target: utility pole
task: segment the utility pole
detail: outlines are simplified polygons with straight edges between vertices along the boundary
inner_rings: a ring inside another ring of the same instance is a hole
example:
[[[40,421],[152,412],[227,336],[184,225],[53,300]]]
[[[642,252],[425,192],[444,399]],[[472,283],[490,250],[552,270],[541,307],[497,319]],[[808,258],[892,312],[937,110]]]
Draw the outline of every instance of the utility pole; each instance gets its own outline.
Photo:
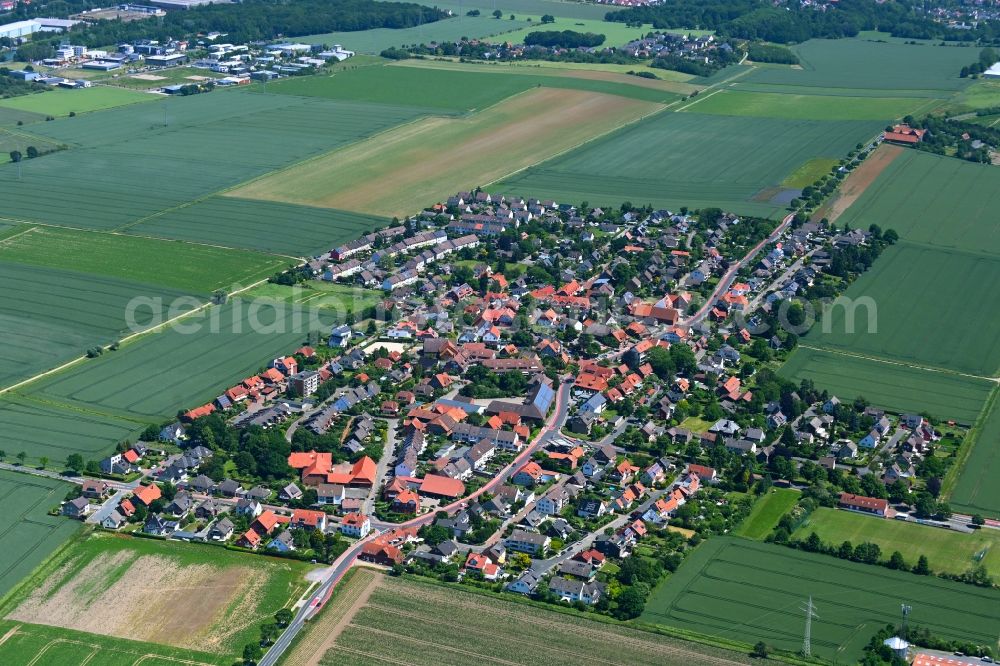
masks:
[[[815,608],[811,596],[810,596],[806,606],[800,609],[806,613],[806,621],[802,653],[804,657],[811,657],[811,624],[814,617],[818,619],[818,615],[815,612]]]

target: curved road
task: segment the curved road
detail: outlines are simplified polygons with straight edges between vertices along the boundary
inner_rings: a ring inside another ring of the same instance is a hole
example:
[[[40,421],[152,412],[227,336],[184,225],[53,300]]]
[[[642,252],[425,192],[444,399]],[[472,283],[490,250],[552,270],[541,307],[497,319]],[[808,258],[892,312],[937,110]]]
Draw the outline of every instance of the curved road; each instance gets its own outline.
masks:
[[[321,584],[297,612],[293,620],[267,652],[258,662],[259,666],[275,666],[308,620],[329,598],[334,588],[348,570],[355,564],[364,544],[376,537],[382,531],[376,528],[365,538],[359,541],[341,555],[323,575]],[[567,417],[571,384],[564,379],[556,396],[554,412],[546,424],[532,441],[511,463],[485,485],[470,495],[440,509],[449,513],[454,513],[484,493],[493,491],[500,485],[520,466],[526,462],[547,440],[551,433],[558,432]],[[429,513],[400,524],[374,523],[379,527],[392,529],[398,527],[421,527],[433,521],[436,513]]]

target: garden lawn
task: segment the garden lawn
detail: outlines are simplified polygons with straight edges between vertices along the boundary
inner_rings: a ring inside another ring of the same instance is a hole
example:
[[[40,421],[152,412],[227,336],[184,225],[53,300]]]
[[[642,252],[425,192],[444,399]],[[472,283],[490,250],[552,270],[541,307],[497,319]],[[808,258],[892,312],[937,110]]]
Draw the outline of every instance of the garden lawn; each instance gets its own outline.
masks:
[[[904,241],[929,245],[947,250],[960,250],[1000,257],[1000,236],[997,232],[996,210],[1000,210],[1000,169],[989,165],[975,164],[957,159],[904,149],[878,178],[837,221],[866,229],[874,222],[884,229],[894,228]]]
[[[135,310],[132,319],[138,329],[164,318],[171,301],[184,295],[181,291],[155,287],[109,276],[93,275],[51,266],[24,265],[0,260],[0,287],[4,295],[0,302],[0,334],[5,342],[0,349],[0,387],[6,386],[85,354],[94,345],[107,345],[130,333],[127,309],[131,299],[141,298],[151,306]],[[60,246],[54,245],[54,254],[59,254]]]
[[[413,123],[260,180],[231,192],[233,196],[280,201],[354,211],[386,217],[409,215],[432,202],[442,200],[455,192],[488,184],[511,173],[530,166],[663,108],[657,105],[610,95],[557,89],[536,89],[465,118],[432,118]]]
[[[649,204],[671,208],[716,206],[742,214],[781,215],[786,205],[770,201],[780,191],[782,181],[805,162],[814,158],[840,159],[859,142],[874,135],[881,124],[871,121],[817,121],[752,118],[691,113],[666,113],[653,116],[504,180],[500,188],[510,192],[529,192],[534,196],[574,203],[588,201],[591,205],[616,206],[626,199],[637,205]]]
[[[0,431],[0,448],[12,456],[24,451],[29,464],[39,465],[42,457],[48,458],[53,465],[62,465],[70,454],[79,453],[86,460],[99,460],[114,451],[115,444],[129,437],[143,428],[144,424],[81,408],[71,408],[54,403],[5,394],[0,397],[0,421],[5,425]]]
[[[818,508],[792,535],[798,539],[804,539],[814,532],[826,543],[838,546],[846,540],[855,545],[864,542],[876,543],[880,548],[884,559],[889,557],[894,551],[899,551],[910,566],[915,565],[921,555],[926,555],[931,571],[960,574],[979,564],[984,565],[993,577],[1000,576],[1000,530],[982,529],[970,534],[903,521],[890,520],[832,508]]]
[[[905,241],[888,248],[872,267],[851,284],[844,295],[858,304],[854,325],[846,307],[838,307],[801,340],[805,344],[878,357],[910,364],[991,377],[1000,372],[1000,338],[995,333],[995,314],[1000,308],[1000,292],[995,287],[995,277],[1000,274],[1000,257],[909,244]],[[868,310],[862,297],[875,306]],[[820,329],[827,324],[831,332],[823,333]]]
[[[812,380],[818,388],[826,390],[844,400],[852,400],[861,395],[872,404],[894,412],[927,412],[941,419],[952,419],[964,424],[974,423],[993,386],[989,381],[947,373],[910,367],[902,364],[849,355],[845,353],[808,348],[801,345],[788,358],[780,371],[781,375],[797,383],[804,379]]]
[[[843,96],[744,92],[737,89],[729,89],[706,95],[702,100],[690,105],[686,109],[699,113],[751,117],[758,117],[812,120],[877,120],[886,122],[925,110],[937,102],[932,100],[896,97],[879,98],[875,97],[847,97]]]
[[[854,90],[875,90],[885,97],[890,90],[911,97],[944,98],[968,85],[970,81],[959,77],[960,68],[977,60],[979,50],[974,48],[873,42],[860,39],[814,39],[792,47],[801,60],[801,67],[762,67],[742,79],[741,83],[768,84],[776,90],[786,86],[803,86],[823,89],[824,94],[840,93],[846,96],[855,96]]]
[[[272,621],[275,611],[292,605],[308,586],[305,575],[315,567],[309,563],[226,550],[223,546],[137,538],[103,532],[93,532],[75,541],[41,566],[0,603],[0,613],[7,619],[184,648],[195,645],[202,651],[235,659],[250,641],[259,639],[259,626]]]
[[[97,359],[90,360],[62,373],[45,378],[25,389],[30,396],[92,412],[157,423],[176,414],[179,409],[190,409],[212,400],[225,389],[260,370],[279,354],[287,355],[304,343],[310,331],[326,335],[335,319],[325,311],[311,310],[278,302],[250,301],[232,297],[225,306],[213,306],[164,329],[143,336]]]
[[[910,625],[924,627],[940,638],[959,639],[982,645],[993,644],[1000,629],[1000,591],[842,560],[833,557],[729,537],[711,537],[690,554],[678,570],[653,592],[640,620],[744,642],[748,648],[759,641],[793,654],[802,646],[803,604],[811,595],[818,617],[812,621],[812,653],[820,658],[841,663],[858,661],[869,638],[886,624],[898,622],[900,601],[911,604]]]
[[[778,488],[772,488],[765,496],[758,499],[751,512],[735,532],[736,535],[758,540],[762,540],[774,530],[782,516],[794,506],[800,497],[800,492],[792,489]]]
[[[39,159],[23,161],[20,180],[15,164],[0,165],[0,188],[4,193],[3,218],[72,227],[121,231],[212,194],[371,135],[419,116],[415,109],[222,89],[212,93],[181,98],[161,98],[157,103],[139,104],[31,126],[33,133],[74,147]],[[223,229],[210,240],[224,246],[233,233],[231,226]]]
[[[106,86],[96,86],[90,88],[69,90],[57,89],[40,93],[4,99],[0,99],[0,106],[17,111],[60,117],[67,116],[71,113],[77,114],[108,109],[157,99],[157,97],[149,94]]]
[[[131,641],[104,635],[97,635],[55,627],[0,619],[0,636],[8,636],[0,645],[0,661],[7,666],[85,666],[90,663],[96,666],[133,666],[137,663],[147,666],[169,666],[181,660],[189,666],[231,666],[233,658],[145,642]]]
[[[0,508],[5,518],[0,529],[0,598],[7,594],[15,585],[80,529],[80,524],[62,518],[47,515],[50,510],[58,506],[71,488],[70,484],[51,479],[0,470]],[[16,455],[17,450],[8,450],[8,461]],[[3,658],[0,651],[0,663],[8,664]],[[0,415],[2,415],[2,402],[0,402]]]
[[[556,612],[539,605],[516,602],[519,597],[472,593],[455,586],[444,586],[422,581],[385,577],[362,608],[352,616],[320,663],[324,666],[384,663],[388,661],[423,666],[459,666],[472,663],[501,663],[530,666],[584,664],[634,664],[679,663],[691,664],[748,663],[746,655],[637,630],[623,625],[595,621],[575,612]]]
[[[321,254],[347,241],[355,239],[377,228],[389,225],[390,219],[353,212],[273,202],[218,196],[165,212],[130,228],[132,234],[251,249],[277,254],[309,257]]]
[[[98,233],[50,227],[35,226],[0,241],[0,261],[76,271],[196,294],[209,294],[217,289],[231,290],[234,285],[244,286],[267,277],[291,263],[291,259],[247,250],[238,250],[117,234]],[[71,294],[77,287],[72,281],[62,285]]]
[[[996,482],[1000,474],[1000,403],[994,393],[972,443],[972,448],[961,469],[958,470],[958,479],[948,499],[954,510],[970,514],[978,513],[1000,520],[1000,485]]]

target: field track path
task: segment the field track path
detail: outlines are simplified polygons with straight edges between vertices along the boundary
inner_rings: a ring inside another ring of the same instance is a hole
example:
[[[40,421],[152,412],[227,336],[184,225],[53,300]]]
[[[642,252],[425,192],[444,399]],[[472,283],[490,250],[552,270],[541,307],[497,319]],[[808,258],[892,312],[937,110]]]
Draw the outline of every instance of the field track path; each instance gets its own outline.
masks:
[[[876,356],[868,355],[852,352],[810,345],[800,342],[798,346],[810,350],[866,360],[874,362],[926,371],[951,375],[973,379],[984,380],[997,384],[1000,383],[1000,377],[986,376],[971,374],[948,369],[890,360]]]

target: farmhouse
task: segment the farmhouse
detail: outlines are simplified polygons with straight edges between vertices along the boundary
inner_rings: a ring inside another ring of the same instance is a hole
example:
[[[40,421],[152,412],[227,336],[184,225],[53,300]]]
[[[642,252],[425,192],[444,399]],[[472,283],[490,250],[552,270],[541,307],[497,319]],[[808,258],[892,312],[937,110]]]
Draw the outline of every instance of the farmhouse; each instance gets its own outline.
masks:
[[[927,130],[913,128],[906,124],[898,124],[893,127],[891,131],[887,131],[882,134],[885,141],[910,145],[922,142]]]

